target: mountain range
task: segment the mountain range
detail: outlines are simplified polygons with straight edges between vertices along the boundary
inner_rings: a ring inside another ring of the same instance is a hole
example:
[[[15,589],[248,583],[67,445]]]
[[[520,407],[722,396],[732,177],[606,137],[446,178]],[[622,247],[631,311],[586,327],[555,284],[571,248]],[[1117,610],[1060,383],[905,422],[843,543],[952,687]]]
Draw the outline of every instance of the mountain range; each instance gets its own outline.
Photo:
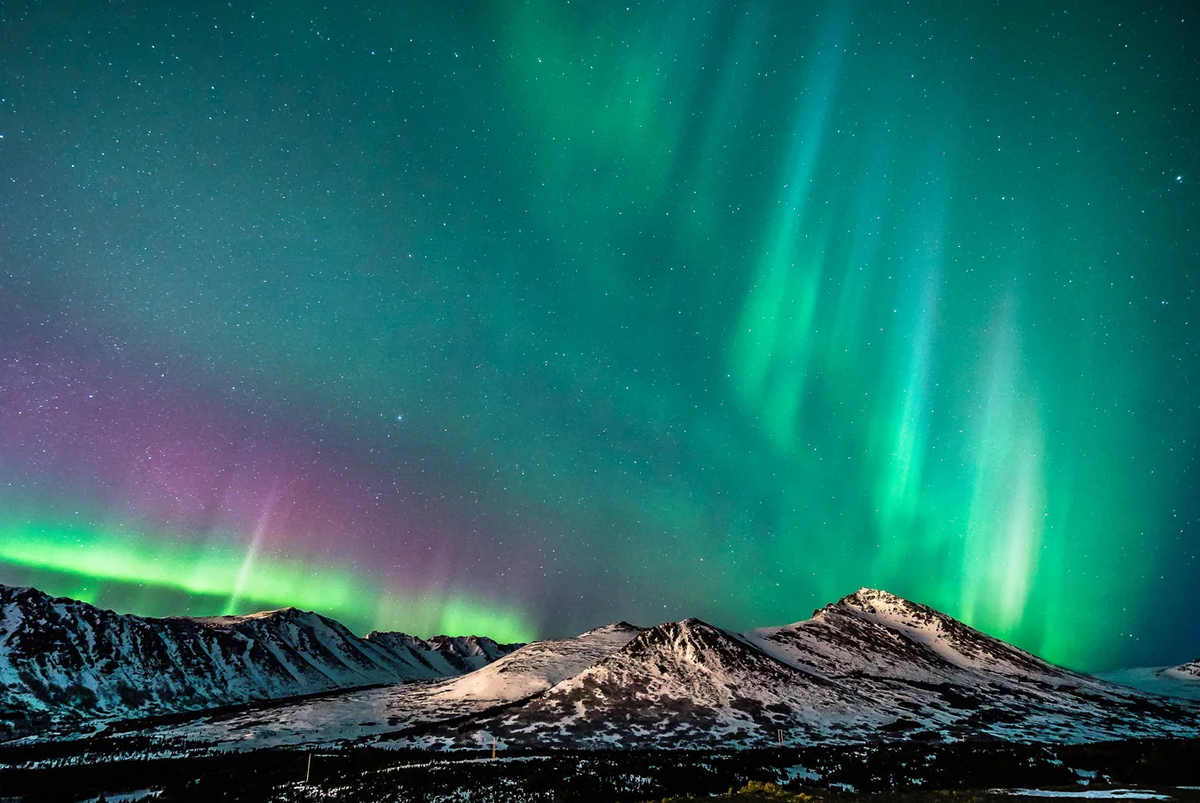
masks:
[[[480,637],[452,638],[441,636],[426,641],[401,633],[372,633],[363,640],[341,624],[318,614],[290,608],[244,616],[156,619],[115,613],[76,600],[52,597],[34,589],[0,585],[0,738],[34,733],[86,731],[109,721],[184,712],[373,685],[447,677],[472,671],[517,648]]]
[[[642,629],[621,621],[566,639],[505,646],[481,637],[420,639],[396,633],[373,633],[362,640],[331,619],[290,609],[243,617],[151,619],[121,615],[27,589],[0,588],[0,727],[11,737],[35,733],[67,735],[84,731],[143,736],[159,744],[209,745],[229,749],[321,744],[446,748],[491,746],[577,748],[753,747],[786,744],[964,740],[1083,742],[1135,737],[1200,736],[1200,704],[1155,695],[1057,667],[927,607],[878,590],[862,589],[794,624],[735,633],[692,618]],[[189,710],[195,714],[166,721],[114,722]],[[268,699],[272,704],[213,710]]]

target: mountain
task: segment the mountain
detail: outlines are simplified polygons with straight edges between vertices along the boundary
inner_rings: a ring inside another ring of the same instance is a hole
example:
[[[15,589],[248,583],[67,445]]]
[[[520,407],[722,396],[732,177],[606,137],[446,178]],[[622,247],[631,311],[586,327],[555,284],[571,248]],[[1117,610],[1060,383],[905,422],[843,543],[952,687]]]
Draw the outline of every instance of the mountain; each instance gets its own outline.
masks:
[[[1063,672],[1032,655],[971,628],[938,611],[882,591],[864,588],[816,611],[810,619],[790,625],[752,631],[746,635],[763,650],[790,663],[826,677],[841,678],[852,675],[931,683],[954,681],[979,671],[1013,677]]]
[[[933,609],[878,590],[862,589],[815,612],[811,619],[783,627],[760,629],[746,635],[763,650],[787,663],[812,671],[834,682],[852,686],[875,701],[894,718],[890,728],[916,738],[988,738],[1072,742],[1188,731],[1200,724],[1195,709],[1154,698],[1056,666],[972,628]]]
[[[755,647],[749,640],[696,619],[662,624],[641,632],[624,647],[519,706],[468,724],[503,739],[508,745],[601,748],[621,747],[632,748],[769,745],[775,742],[779,728],[787,729],[792,740],[817,741],[835,737],[841,728],[877,728],[887,720],[868,699],[808,671],[787,664]]]
[[[1144,667],[1116,670],[1098,674],[1097,677],[1110,682],[1128,686],[1159,695],[1200,701],[1200,658],[1182,665],[1162,667]]]
[[[1151,736],[1200,735],[1200,709],[1178,702],[1149,696],[1047,663],[934,610],[881,591],[863,589],[815,612],[811,620],[737,635],[694,619],[652,627],[601,661],[528,700],[430,734],[436,745],[477,744],[493,736],[510,746],[603,747],[768,746],[781,738],[787,744],[839,741],[992,739],[1010,741],[1080,742]]]
[[[402,652],[394,649],[404,634],[375,634],[375,640],[360,639],[339,623],[320,615],[291,608],[246,616],[156,619],[119,614],[67,598],[54,598],[34,589],[0,585],[0,738],[49,729],[59,731],[82,730],[106,720],[150,716],[363,686],[458,674],[466,670],[454,665],[474,666],[507,649],[487,640],[443,639],[424,656],[418,643]]]

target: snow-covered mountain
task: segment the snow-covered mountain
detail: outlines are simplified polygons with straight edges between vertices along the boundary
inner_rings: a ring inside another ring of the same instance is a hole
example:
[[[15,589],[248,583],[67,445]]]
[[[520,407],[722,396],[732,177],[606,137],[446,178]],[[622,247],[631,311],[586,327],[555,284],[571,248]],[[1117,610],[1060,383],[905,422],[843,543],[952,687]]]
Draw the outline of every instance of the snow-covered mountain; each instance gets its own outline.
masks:
[[[416,640],[403,651],[395,648],[407,638],[402,634],[374,634],[373,640],[359,638],[335,620],[292,608],[237,617],[155,619],[114,613],[74,600],[52,597],[34,589],[0,585],[0,737],[47,730],[78,730],[107,720],[149,716],[371,685],[460,674],[514,648],[483,639]]]
[[[624,647],[523,704],[471,724],[509,744],[591,747],[746,746],[774,744],[780,728],[787,728],[790,741],[814,741],[835,736],[846,727],[872,728],[886,721],[866,697],[812,673],[787,664],[755,647],[749,640],[696,619],[667,623],[642,631]]]
[[[719,745],[766,746],[782,738],[788,744],[889,739],[943,740],[968,738],[1072,742],[1155,735],[1200,735],[1200,709],[1139,693],[1054,666],[931,609],[883,592],[863,589],[793,625],[734,634],[693,619],[648,629],[612,655],[522,704],[470,723],[478,731],[516,745],[661,747]],[[445,745],[463,742],[471,728],[457,723],[454,734],[444,733]]]
[[[815,612],[810,619],[787,626],[761,629],[747,633],[747,637],[762,649],[784,661],[829,678],[859,675],[910,681],[941,683],[978,671],[1010,676],[1063,672],[1032,655],[971,628],[938,611],[882,591],[864,588]]]
[[[882,591],[863,589],[815,612],[811,619],[784,627],[762,629],[746,634],[755,644],[786,663],[806,669],[871,697],[892,720],[886,727],[915,738],[975,737],[1066,742],[1195,731],[1200,725],[1199,709],[1143,695],[1054,665],[974,629],[938,611]]]
[[[1096,675],[1107,681],[1128,686],[1156,694],[1193,700],[1200,700],[1200,659],[1179,665],[1162,667],[1144,667],[1116,670]]]

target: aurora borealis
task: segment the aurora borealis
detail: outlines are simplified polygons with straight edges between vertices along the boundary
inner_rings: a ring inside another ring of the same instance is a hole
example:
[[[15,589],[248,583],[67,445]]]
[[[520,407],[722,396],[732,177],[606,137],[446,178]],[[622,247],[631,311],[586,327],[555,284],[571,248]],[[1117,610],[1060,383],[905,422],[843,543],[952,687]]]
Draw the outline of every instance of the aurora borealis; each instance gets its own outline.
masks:
[[[1200,316],[1196,307],[1200,252],[1200,30],[1185,3],[716,2],[241,3],[202,6],[134,0],[71,6],[26,1],[0,6],[0,579],[145,614],[216,614],[295,604],[337,617],[356,629],[475,632],[512,640],[567,635],[619,618],[647,625],[692,615],[732,629],[790,622],[863,585],[887,588],[1072,668],[1177,662],[1200,656],[1200,590]]]

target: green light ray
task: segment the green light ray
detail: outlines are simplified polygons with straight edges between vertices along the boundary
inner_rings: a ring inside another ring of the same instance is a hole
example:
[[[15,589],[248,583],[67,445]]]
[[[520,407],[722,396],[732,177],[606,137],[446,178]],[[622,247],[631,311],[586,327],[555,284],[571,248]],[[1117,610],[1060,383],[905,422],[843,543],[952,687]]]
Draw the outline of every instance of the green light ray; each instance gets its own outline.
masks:
[[[884,545],[878,558],[891,566],[900,556],[897,545],[909,543],[924,493],[923,483],[925,462],[928,457],[928,398],[934,335],[934,321],[938,280],[936,271],[932,269],[923,284],[917,323],[913,332],[908,366],[894,417],[896,421],[887,465],[882,471],[878,495],[879,523]]]
[[[966,530],[959,607],[967,621],[1002,637],[1011,637],[1022,621],[1043,535],[1046,499],[1041,469],[1042,441],[1036,398],[1022,379],[1020,345],[1015,335],[1014,304],[1009,298],[992,321],[992,352],[980,392],[984,400],[973,441],[975,474]]]
[[[768,246],[758,260],[755,277],[748,290],[730,351],[730,368],[734,386],[747,408],[757,415],[775,447],[785,452],[794,448],[807,377],[816,346],[813,340],[818,296],[824,272],[824,256],[830,225],[810,222],[807,208],[812,195],[812,183],[825,137],[842,56],[840,41],[825,39],[823,52],[809,77],[812,85],[805,90],[806,100],[800,103],[793,132],[794,145],[784,168],[784,176],[774,216],[765,239]],[[805,239],[815,232],[817,243],[805,243]]]

